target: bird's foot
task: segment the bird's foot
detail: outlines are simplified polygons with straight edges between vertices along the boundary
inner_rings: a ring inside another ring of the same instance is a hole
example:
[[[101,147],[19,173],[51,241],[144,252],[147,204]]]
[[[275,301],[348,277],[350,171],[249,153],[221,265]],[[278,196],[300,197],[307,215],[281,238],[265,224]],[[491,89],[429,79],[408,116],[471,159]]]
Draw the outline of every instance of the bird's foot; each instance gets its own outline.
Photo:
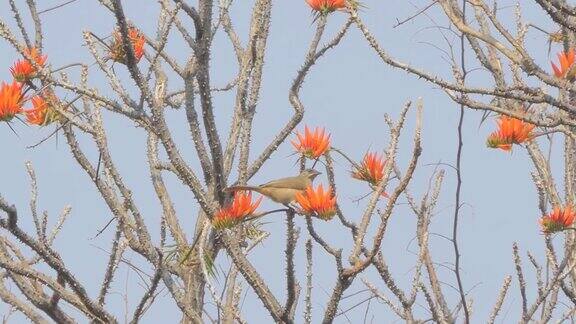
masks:
[[[284,204],[290,212],[297,213],[298,213],[298,208],[295,206],[291,204]]]

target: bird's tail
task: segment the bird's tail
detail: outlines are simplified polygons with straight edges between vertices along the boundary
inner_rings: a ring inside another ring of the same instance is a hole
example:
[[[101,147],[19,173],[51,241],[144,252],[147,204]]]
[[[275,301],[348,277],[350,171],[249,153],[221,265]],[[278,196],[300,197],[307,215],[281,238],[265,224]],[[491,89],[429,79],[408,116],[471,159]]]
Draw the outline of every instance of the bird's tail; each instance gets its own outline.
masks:
[[[234,186],[224,189],[225,192],[229,192],[244,191],[242,190],[249,191],[254,191],[258,192],[260,189],[259,187],[251,186]]]

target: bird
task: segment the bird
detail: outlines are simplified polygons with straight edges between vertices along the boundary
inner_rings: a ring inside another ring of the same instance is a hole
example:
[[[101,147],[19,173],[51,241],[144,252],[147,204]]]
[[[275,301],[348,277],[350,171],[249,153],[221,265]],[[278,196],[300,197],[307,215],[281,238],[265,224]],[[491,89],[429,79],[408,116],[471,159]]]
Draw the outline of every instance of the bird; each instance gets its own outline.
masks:
[[[289,177],[277,179],[258,186],[233,186],[225,189],[226,192],[233,192],[242,190],[255,191],[265,196],[278,203],[288,205],[295,200],[296,194],[305,190],[308,186],[312,185],[314,178],[322,173],[313,169],[305,169],[297,176]]]

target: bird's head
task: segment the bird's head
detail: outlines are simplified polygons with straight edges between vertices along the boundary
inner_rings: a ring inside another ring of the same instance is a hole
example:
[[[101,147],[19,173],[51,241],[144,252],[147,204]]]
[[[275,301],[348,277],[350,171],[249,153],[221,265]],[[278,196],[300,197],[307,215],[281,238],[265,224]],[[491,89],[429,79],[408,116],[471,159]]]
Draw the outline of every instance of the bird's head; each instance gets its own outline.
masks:
[[[303,171],[302,171],[300,175],[303,176],[305,176],[311,180],[315,180],[313,179],[322,173],[314,169],[307,169]]]

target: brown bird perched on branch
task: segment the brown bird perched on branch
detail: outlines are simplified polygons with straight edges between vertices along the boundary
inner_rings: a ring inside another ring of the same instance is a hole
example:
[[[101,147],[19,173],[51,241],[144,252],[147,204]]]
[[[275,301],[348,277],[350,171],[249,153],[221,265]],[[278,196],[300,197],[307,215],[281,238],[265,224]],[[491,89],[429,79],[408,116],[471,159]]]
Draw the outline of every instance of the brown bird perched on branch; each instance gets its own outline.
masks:
[[[313,169],[308,169],[301,172],[298,176],[282,178],[268,182],[259,186],[232,186],[224,190],[228,192],[243,190],[255,191],[271,199],[276,202],[288,205],[295,199],[296,193],[304,191],[308,186],[312,185],[313,179],[321,173]]]

